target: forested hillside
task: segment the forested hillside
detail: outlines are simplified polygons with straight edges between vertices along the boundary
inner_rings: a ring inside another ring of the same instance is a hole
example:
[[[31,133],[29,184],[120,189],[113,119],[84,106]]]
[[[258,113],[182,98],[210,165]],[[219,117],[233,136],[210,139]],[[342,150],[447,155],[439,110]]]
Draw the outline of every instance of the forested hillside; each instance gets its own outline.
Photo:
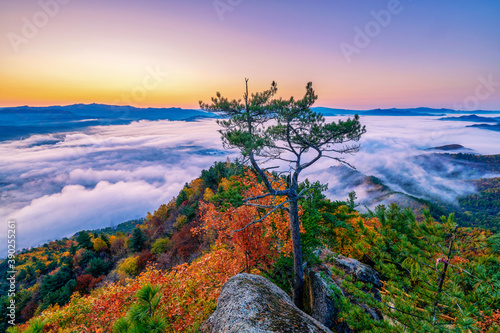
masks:
[[[460,164],[464,162],[471,172],[476,172],[484,176],[488,176],[493,178],[481,178],[464,182],[470,184],[475,188],[476,192],[468,195],[458,197],[455,203],[451,204],[446,202],[436,200],[431,202],[427,200],[423,200],[424,204],[429,207],[434,217],[437,217],[443,214],[455,213],[457,223],[463,227],[477,227],[490,230],[494,232],[500,231],[500,178],[496,177],[500,172],[500,155],[480,155],[457,153],[459,154],[441,154],[446,158],[448,158]]]
[[[134,328],[147,326],[150,332],[195,332],[215,309],[221,286],[232,276],[240,272],[249,272],[267,277],[287,292],[291,292],[293,265],[287,215],[277,210],[254,225],[250,222],[267,214],[265,209],[243,204],[243,198],[265,194],[265,187],[247,167],[226,163],[218,163],[185,186],[176,198],[149,214],[144,222],[138,221],[130,232],[81,232],[70,239],[61,240],[17,255],[19,291],[16,300],[20,324],[8,332],[131,332]],[[355,196],[351,195],[346,202],[333,202],[325,198],[318,187],[306,182],[300,186],[310,194],[300,202],[301,226],[301,240],[308,265],[317,264],[316,248],[327,248],[336,253],[355,258],[375,268],[382,276],[381,300],[376,300],[363,292],[369,285],[347,279],[342,283],[349,293],[383,313],[385,320],[375,321],[365,313],[360,303],[353,303],[344,298],[341,318],[358,332],[396,332],[411,331],[442,332],[451,330],[459,332],[496,332],[500,323],[500,237],[487,230],[455,227],[453,215],[436,221],[426,212],[422,220],[416,219],[412,212],[395,206],[377,208],[372,215],[360,215],[356,210]],[[258,203],[265,206],[278,203],[274,197],[265,196]],[[2,313],[6,314],[7,298],[2,300]],[[136,317],[143,309],[149,309],[146,316]],[[276,186],[285,180],[275,175]]]

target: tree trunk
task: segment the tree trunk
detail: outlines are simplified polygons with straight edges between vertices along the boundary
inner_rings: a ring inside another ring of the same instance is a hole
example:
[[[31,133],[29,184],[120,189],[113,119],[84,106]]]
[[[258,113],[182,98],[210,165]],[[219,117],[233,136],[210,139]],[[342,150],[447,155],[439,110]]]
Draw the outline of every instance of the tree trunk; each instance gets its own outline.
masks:
[[[303,301],[304,279],[302,256],[301,246],[300,241],[300,229],[297,198],[289,198],[292,199],[289,206],[289,219],[292,243],[292,247],[294,259],[294,274],[293,297],[294,303],[299,309],[303,309]]]

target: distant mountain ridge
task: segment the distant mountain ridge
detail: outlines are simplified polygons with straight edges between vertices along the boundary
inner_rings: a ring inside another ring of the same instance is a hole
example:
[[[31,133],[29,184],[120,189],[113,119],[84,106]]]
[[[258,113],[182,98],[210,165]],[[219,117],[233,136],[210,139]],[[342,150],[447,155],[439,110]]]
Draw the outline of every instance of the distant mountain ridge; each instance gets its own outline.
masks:
[[[175,108],[138,108],[130,106],[116,106],[100,104],[76,104],[65,106],[35,107],[24,106],[3,108],[0,109],[0,141],[23,138],[33,134],[42,134],[65,131],[80,130],[90,126],[107,125],[123,125],[131,123],[133,121],[146,120],[155,121],[160,120],[183,121],[193,121],[198,119],[214,117],[213,114],[198,110]]]
[[[16,107],[0,108],[0,117],[9,114],[21,115],[26,114],[59,114],[74,115],[86,118],[90,117],[107,119],[112,118],[140,120],[157,120],[162,119],[177,120],[181,120],[192,117],[199,116],[210,117],[214,115],[200,110],[182,109],[177,107],[165,108],[139,108],[131,106],[118,106],[102,104],[94,104],[76,104],[64,106],[35,107],[23,106]]]
[[[487,124],[477,124],[466,126],[467,127],[472,127],[477,128],[490,130],[495,131],[499,131],[500,133],[500,122],[498,123],[493,125]]]
[[[327,116],[352,115],[357,114],[361,115],[380,116],[443,116],[447,114],[500,114],[500,111],[474,110],[476,111],[462,111],[444,108],[438,109],[425,107],[402,109],[395,108],[383,109],[359,110],[351,110],[334,108],[324,107],[313,107],[312,109]]]
[[[459,121],[476,122],[480,122],[491,123],[498,122],[500,121],[500,117],[483,117],[473,114],[471,115],[466,115],[458,117],[446,117],[438,119],[438,120],[451,121]]]
[[[155,121],[160,120],[183,121],[194,121],[206,118],[215,118],[216,114],[194,109],[184,109],[176,107],[166,108],[139,108],[131,106],[118,106],[93,103],[95,104],[76,104],[64,106],[35,107],[25,106],[0,108],[0,141],[25,138],[33,134],[42,134],[69,131],[82,130],[90,126],[123,125],[136,121],[143,120]],[[325,107],[315,107],[311,109],[327,116],[337,116],[358,114],[364,116],[443,116],[447,114],[500,114],[500,111],[490,111],[478,110],[469,112],[446,109],[436,109],[424,107],[405,109],[396,109],[350,110]],[[498,130],[498,125],[491,127],[481,127],[487,129]]]

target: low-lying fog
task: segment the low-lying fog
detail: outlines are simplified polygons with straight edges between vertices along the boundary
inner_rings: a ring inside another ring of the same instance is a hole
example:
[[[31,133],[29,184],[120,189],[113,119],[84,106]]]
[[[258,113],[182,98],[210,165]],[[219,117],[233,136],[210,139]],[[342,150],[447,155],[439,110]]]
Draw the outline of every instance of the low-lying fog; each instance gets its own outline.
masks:
[[[0,142],[0,185],[1,191],[0,220],[16,219],[18,223],[17,238],[19,248],[37,245],[53,239],[69,236],[80,230],[105,227],[143,216],[177,195],[184,184],[199,176],[201,170],[209,167],[213,162],[238,156],[235,152],[224,152],[214,119],[194,122],[147,121],[135,122],[129,125],[94,127],[84,131],[32,136],[25,140]],[[437,117],[384,117],[366,116],[361,119],[368,129],[361,142],[362,146],[359,154],[344,157],[363,174],[377,176],[393,189],[422,197],[432,198],[437,196],[451,202],[458,196],[474,191],[471,186],[459,181],[485,176],[452,164],[434,168],[421,163],[414,156],[435,152],[426,149],[451,144],[459,144],[478,154],[500,154],[500,132],[464,127],[473,123],[454,121],[439,121]],[[332,160],[326,159],[317,163],[304,175],[311,179],[329,183],[329,196],[333,199],[345,199],[349,191],[356,190],[360,200],[366,199],[367,191],[364,185],[350,186],[350,179],[339,175]],[[1,233],[6,234],[7,224],[2,222]]]

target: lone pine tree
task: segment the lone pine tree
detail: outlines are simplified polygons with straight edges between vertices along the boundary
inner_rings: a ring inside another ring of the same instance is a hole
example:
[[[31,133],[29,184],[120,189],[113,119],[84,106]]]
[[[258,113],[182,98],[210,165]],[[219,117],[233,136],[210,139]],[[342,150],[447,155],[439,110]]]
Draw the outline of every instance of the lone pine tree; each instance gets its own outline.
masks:
[[[264,183],[268,192],[261,196],[244,199],[247,205],[259,206],[256,200],[270,196],[287,198],[280,205],[260,207],[268,210],[265,215],[246,226],[259,222],[276,210],[280,209],[288,212],[294,259],[294,272],[293,295],[295,304],[301,309],[304,282],[301,243],[300,245],[300,226],[298,201],[306,193],[307,189],[299,191],[299,174],[321,159],[326,158],[351,166],[339,155],[357,153],[360,147],[357,143],[366,129],[360,124],[358,115],[343,121],[327,122],[323,115],[310,109],[317,98],[310,81],[307,85],[305,97],[296,101],[292,96],[288,99],[274,98],[278,87],[274,81],[268,90],[250,95],[248,89],[248,79],[245,79],[246,89],[242,100],[230,100],[217,93],[210,103],[199,102],[201,108],[222,116],[218,123],[221,127],[222,140],[225,148],[238,148],[243,158],[250,162],[253,169]],[[277,174],[287,179],[286,189],[277,189],[273,180],[274,175],[266,171],[280,166],[268,166],[270,162],[289,165]]]

